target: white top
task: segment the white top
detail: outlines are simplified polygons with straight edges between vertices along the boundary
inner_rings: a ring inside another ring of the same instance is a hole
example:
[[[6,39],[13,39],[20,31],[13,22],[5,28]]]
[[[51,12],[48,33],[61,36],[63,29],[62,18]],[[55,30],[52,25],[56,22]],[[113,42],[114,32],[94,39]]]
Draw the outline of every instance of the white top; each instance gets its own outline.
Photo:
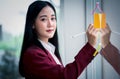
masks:
[[[57,64],[61,65],[60,61],[58,59],[55,55],[54,53],[55,51],[55,46],[49,42],[48,43],[42,42],[44,41],[39,40],[43,46],[48,52],[49,50],[49,52]]]

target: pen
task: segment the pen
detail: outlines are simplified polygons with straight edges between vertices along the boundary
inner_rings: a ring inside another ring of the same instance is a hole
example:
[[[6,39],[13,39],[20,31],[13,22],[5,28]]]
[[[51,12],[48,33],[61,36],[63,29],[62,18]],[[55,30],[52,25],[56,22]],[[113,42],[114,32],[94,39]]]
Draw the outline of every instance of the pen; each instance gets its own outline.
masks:
[[[75,35],[72,36],[72,38],[75,38],[86,33],[87,32],[83,32],[79,33]]]
[[[75,38],[82,35],[86,33],[87,32],[82,32],[80,33],[79,33],[75,35],[72,36],[72,38]],[[115,31],[112,31],[112,33],[119,35],[120,35],[120,33]]]

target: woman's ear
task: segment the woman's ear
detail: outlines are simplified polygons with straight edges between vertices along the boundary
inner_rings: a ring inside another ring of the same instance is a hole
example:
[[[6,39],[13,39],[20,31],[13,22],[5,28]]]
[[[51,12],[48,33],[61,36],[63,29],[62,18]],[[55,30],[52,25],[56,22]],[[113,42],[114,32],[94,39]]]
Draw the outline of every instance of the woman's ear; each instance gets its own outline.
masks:
[[[35,25],[33,25],[32,28],[35,29]]]

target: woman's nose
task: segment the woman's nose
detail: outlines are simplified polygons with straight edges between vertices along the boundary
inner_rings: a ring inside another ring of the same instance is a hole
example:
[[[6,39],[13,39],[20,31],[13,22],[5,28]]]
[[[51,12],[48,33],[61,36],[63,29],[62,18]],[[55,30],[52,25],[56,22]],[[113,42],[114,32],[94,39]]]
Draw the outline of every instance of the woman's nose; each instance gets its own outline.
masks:
[[[52,27],[53,25],[53,23],[51,19],[49,19],[48,22],[48,27]]]

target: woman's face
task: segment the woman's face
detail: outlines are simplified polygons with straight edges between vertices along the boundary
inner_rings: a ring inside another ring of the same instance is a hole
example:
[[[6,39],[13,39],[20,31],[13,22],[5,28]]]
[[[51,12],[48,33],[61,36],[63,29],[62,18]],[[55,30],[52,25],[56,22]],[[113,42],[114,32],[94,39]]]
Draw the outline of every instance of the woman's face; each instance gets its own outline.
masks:
[[[33,26],[34,29],[36,29],[37,33],[39,39],[43,41],[48,41],[48,39],[53,37],[56,29],[56,20],[55,13],[51,7],[47,6],[45,7],[44,7],[38,15]]]

